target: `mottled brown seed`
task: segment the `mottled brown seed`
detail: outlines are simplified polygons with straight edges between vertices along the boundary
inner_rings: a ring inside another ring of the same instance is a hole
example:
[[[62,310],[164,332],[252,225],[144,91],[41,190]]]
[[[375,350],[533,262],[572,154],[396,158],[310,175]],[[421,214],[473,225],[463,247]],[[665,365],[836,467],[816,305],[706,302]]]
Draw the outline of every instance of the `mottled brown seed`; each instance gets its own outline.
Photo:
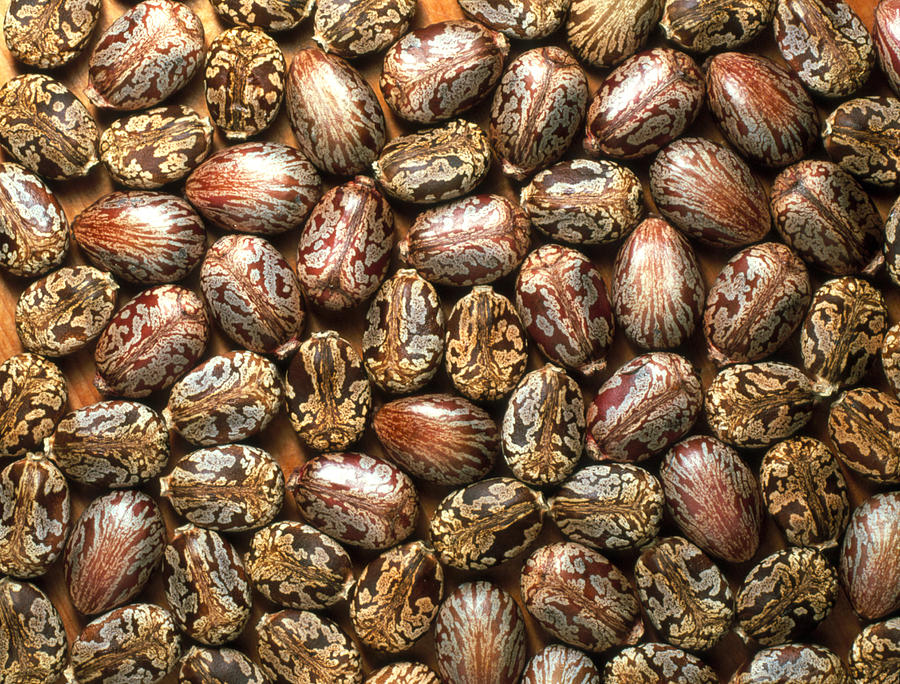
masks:
[[[885,333],[881,349],[881,358],[884,375],[893,391],[896,397],[900,398],[900,323],[893,326]]]
[[[566,26],[567,42],[579,60],[597,68],[607,68],[615,65],[634,54],[645,45],[662,12],[663,0],[639,0],[635,2],[619,2],[615,0],[573,0],[568,15]]]
[[[555,684],[563,681],[569,684],[600,684],[600,672],[588,656],[579,650],[558,644],[551,644],[540,651],[528,662],[522,680],[522,684]]]
[[[231,648],[211,648],[192,646],[182,660],[178,672],[178,684],[217,684],[226,682],[230,684],[266,684],[267,680],[258,665],[241,652]]]
[[[434,672],[426,665],[414,662],[399,662],[387,665],[375,671],[365,680],[365,684],[440,684],[440,680]]]
[[[750,41],[762,32],[771,21],[775,7],[775,0],[667,0],[660,21],[660,27],[666,39],[690,52],[705,53],[717,50],[732,50]]]
[[[502,0],[498,1],[488,0],[461,0],[460,7],[467,16],[510,38],[533,40],[544,38],[553,33],[560,27],[569,9],[572,0]]]
[[[849,670],[852,677],[858,682],[880,682],[884,684],[895,684],[900,678],[900,618],[893,618],[886,621],[867,626],[858,634],[852,643],[848,657]]]
[[[823,145],[830,158],[844,170],[863,182],[881,188],[894,189],[900,182],[900,154],[897,149],[900,144],[900,99],[876,96],[855,99],[842,103],[829,114],[824,123],[822,133]]]
[[[608,661],[604,669],[604,684],[634,684],[638,681],[642,684],[715,684],[720,681],[715,672],[697,657],[676,647],[661,643],[646,643],[624,649]]]
[[[884,225],[884,236],[883,253],[887,274],[894,283],[900,285],[900,202],[895,202],[892,206],[889,212],[888,217]]]
[[[0,364],[0,456],[15,457],[24,455],[30,451],[39,451],[45,438],[50,436],[66,409],[68,394],[66,380],[55,364],[35,354],[23,353],[12,356]]]
[[[212,4],[218,15],[236,25],[256,27],[272,32],[288,31],[296,27],[308,17],[313,11],[315,4],[314,0],[300,0],[289,2],[283,2],[279,0],[214,0]]]
[[[379,52],[385,49],[405,34],[416,9],[416,0],[319,0],[316,4],[313,40],[325,50],[347,59],[351,59]]]
[[[794,643],[760,650],[751,659],[735,672],[728,684],[772,684],[774,675],[780,678],[776,681],[799,682],[806,684],[848,684],[847,674],[840,657],[825,647],[813,644],[798,644]]]
[[[58,680],[67,662],[67,638],[60,615],[48,597],[34,585],[5,577],[0,580],[0,642],[4,647],[0,654],[0,669],[4,674],[4,682],[32,682],[36,684],[49,684]]]
[[[850,390],[841,394],[831,405],[828,418],[828,433],[842,462],[855,471],[880,484],[900,484],[900,403],[888,394],[876,389],[863,387]]]
[[[8,48],[15,59],[24,64],[41,69],[57,68],[71,62],[84,48],[95,28],[100,12],[101,0],[66,0],[62,2],[46,3],[34,0],[12,0],[9,5],[3,23],[4,37]]]
[[[900,22],[898,12],[900,4],[897,0],[881,0],[875,7],[873,20],[873,31],[879,66],[886,77],[888,83],[895,92],[900,94],[900,29]]]

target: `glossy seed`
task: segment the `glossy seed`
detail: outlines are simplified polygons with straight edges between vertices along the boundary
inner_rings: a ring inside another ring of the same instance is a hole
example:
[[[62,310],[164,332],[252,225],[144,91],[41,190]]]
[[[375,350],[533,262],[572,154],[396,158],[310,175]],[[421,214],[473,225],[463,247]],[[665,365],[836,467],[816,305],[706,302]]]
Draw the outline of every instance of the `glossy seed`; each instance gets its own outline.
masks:
[[[217,14],[229,22],[242,26],[257,27],[270,32],[288,31],[296,27],[312,14],[315,4],[314,0],[301,0],[294,2],[283,2],[279,0],[214,0],[212,4]]]
[[[828,420],[829,436],[843,463],[857,472],[879,483],[893,484],[900,482],[900,403],[888,394],[876,389],[863,387],[850,390],[841,394],[831,405]]]
[[[729,684],[771,684],[774,671],[780,677],[779,681],[804,682],[804,684],[846,684],[848,680],[846,671],[840,657],[827,648],[813,644],[801,644],[795,643],[760,650],[751,659],[735,672]]]
[[[884,225],[884,236],[883,253],[885,264],[887,274],[894,283],[900,285],[900,225],[900,205],[896,201],[889,211],[888,217]]]
[[[864,627],[852,642],[848,658],[850,674],[857,681],[885,682],[883,684],[893,684],[900,673],[900,618],[894,618],[881,622]]]
[[[365,684],[440,684],[440,680],[430,668],[424,664],[412,662],[397,662],[383,667],[375,671],[365,680]]]
[[[0,656],[0,668],[6,682],[32,682],[36,684],[49,684],[58,680],[67,662],[67,640],[61,617],[49,598],[37,587],[29,583],[19,582],[9,577],[0,578],[0,641],[5,647]]]
[[[607,662],[604,671],[604,683],[609,684],[633,684],[637,682],[644,684],[715,684],[720,681],[715,672],[697,657],[683,650],[667,644],[659,643],[647,643],[625,648]]]
[[[566,26],[566,35],[568,44],[579,59],[589,65],[600,69],[614,66],[644,47],[662,12],[663,0],[642,0],[624,3],[616,0],[573,0],[568,15]]]
[[[873,21],[873,34],[879,65],[894,93],[900,94],[900,20],[898,20],[900,4],[897,0],[882,0],[875,6]]]
[[[347,59],[351,59],[380,52],[388,47],[405,33],[415,13],[417,4],[414,0],[319,0],[316,5],[313,40],[325,50]]]
[[[568,684],[600,684],[600,672],[588,656],[579,650],[558,644],[551,644],[540,651],[528,662],[522,680],[522,684],[553,684],[564,681]]]
[[[556,31],[561,25],[569,9],[570,0],[503,0],[499,2],[491,0],[461,0],[460,7],[467,16],[510,38],[533,40],[544,38]]]
[[[6,44],[15,59],[24,64],[41,69],[51,69],[61,67],[76,58],[85,47],[97,23],[101,6],[100,0],[68,0],[57,3],[44,3],[34,0],[15,0],[9,3],[3,23],[3,31]]]
[[[185,655],[178,670],[178,684],[212,684],[216,682],[228,682],[232,684],[266,684],[266,679],[259,666],[238,650],[230,648],[211,648],[192,646]]]
[[[770,23],[775,7],[775,0],[666,0],[660,24],[665,39],[692,53],[704,53],[720,50],[731,50],[745,44],[760,34]]]
[[[880,353],[884,375],[893,391],[895,396],[900,397],[900,323],[893,326],[885,333]]]
[[[822,131],[823,145],[830,158],[845,171],[865,183],[881,188],[893,189],[900,183],[900,155],[897,151],[900,140],[900,100],[890,97],[865,97],[847,101],[835,108],[825,120]]]
[[[0,366],[0,456],[11,457],[23,456],[30,451],[39,450],[45,438],[50,436],[66,409],[68,397],[66,380],[55,364],[35,354],[23,353],[9,357]]]

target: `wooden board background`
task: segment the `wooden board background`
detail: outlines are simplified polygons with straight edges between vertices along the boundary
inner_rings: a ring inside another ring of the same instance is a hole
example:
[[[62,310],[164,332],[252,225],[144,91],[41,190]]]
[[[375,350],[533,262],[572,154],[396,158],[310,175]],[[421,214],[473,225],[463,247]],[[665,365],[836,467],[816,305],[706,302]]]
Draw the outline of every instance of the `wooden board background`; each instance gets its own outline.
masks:
[[[80,181],[50,183],[71,221],[88,204],[115,188],[102,165]],[[833,613],[808,639],[829,646],[844,658],[861,625],[842,593]],[[274,452],[287,475],[310,455],[300,444],[283,413],[265,432],[250,441]],[[101,18],[85,52],[61,72],[53,73],[87,103],[81,92],[86,84],[88,56],[102,31],[133,4],[115,0],[103,0]],[[94,368],[90,349],[64,359],[59,362],[68,380],[71,409],[100,400],[92,384]],[[0,361],[22,350],[13,325],[16,299],[28,282],[0,275]],[[46,575],[35,582],[49,594],[62,616],[71,642],[88,620],[76,612],[68,598],[60,561]],[[723,681],[752,653],[732,632],[714,649],[702,657],[716,669]],[[310,312],[308,331],[334,328],[359,347],[364,306],[347,314],[327,315],[317,311]],[[754,562],[786,543],[770,518],[766,519],[763,544],[753,562],[737,566],[722,565],[735,589]],[[463,17],[455,0],[420,0],[413,26],[422,26],[445,19]],[[305,21],[297,30],[275,35],[289,62],[296,50],[311,44],[311,20]],[[188,0],[187,4],[202,18],[208,43],[228,25],[218,19],[208,0]],[[255,594],[253,613],[244,632],[234,645],[254,655],[254,625],[264,612],[278,609]],[[479,576],[499,582],[518,599],[518,577],[522,558]],[[425,536],[428,516],[448,490],[435,487],[420,487],[422,510],[416,535]],[[708,286],[731,253],[698,247],[697,251]],[[186,89],[169,101],[189,104],[205,114],[201,69]],[[705,347],[700,333],[680,350],[701,366],[705,387],[716,372],[699,351]],[[616,337],[602,380],[634,354],[620,332]],[[481,188],[516,198],[519,187],[503,177],[495,167]],[[270,129],[258,137],[294,144],[292,134],[283,109]],[[588,250],[609,283],[617,244]],[[877,281],[887,299],[893,324],[900,319],[900,290],[881,275]],[[526,615],[530,655],[554,640]],[[4,43],[0,48],[0,83],[26,69],[13,61]],[[73,521],[89,501],[102,492],[73,484]],[[706,110],[688,133],[723,140]],[[855,506],[876,489],[845,470]],[[356,63],[377,92],[382,59],[375,57]],[[433,664],[431,634],[426,635],[404,659],[417,658]],[[161,582],[156,575],[137,599],[165,604]],[[769,31],[745,49],[778,58]],[[287,234],[273,241],[293,264],[298,234]],[[874,0],[849,0],[871,29]],[[413,130],[384,107],[391,137]],[[828,407],[821,407],[805,432],[824,438],[823,426]],[[889,94],[884,79],[878,72],[860,94]],[[395,206],[398,216],[398,238],[416,215],[409,207]],[[646,187],[648,159],[629,164],[643,179],[648,208],[653,204]],[[220,353],[233,345],[220,334],[214,333],[208,354]],[[538,544],[544,544],[562,538],[549,518]],[[169,532],[182,522],[164,500],[161,505]],[[630,574],[635,553],[611,554],[611,558]],[[796,334],[780,355],[786,360],[798,362],[798,344]],[[373,454],[381,454],[377,442],[369,429],[359,448]],[[447,590],[475,575],[447,570]],[[444,287],[439,291],[448,310],[463,291]],[[366,672],[391,660],[364,651]],[[486,127],[489,102],[468,115]],[[884,216],[895,196],[882,193],[874,196]],[[184,442],[173,435],[173,461],[189,450]],[[350,550],[358,569],[376,554]],[[89,108],[105,128],[117,115]],[[282,517],[298,520],[296,508],[287,496]],[[248,547],[249,533],[229,537],[242,552]],[[329,612],[349,630],[345,605]],[[884,387],[879,366],[863,383]],[[758,471],[760,452],[744,452],[749,465]],[[496,286],[507,295],[512,294],[513,277],[507,277]],[[441,373],[428,389],[448,389],[448,379]],[[593,93],[604,73],[587,69]],[[530,368],[540,367],[544,359],[532,348]],[[124,285],[120,292],[120,305],[137,291]],[[149,482],[142,489],[153,496],[158,495],[158,482]],[[511,58],[533,45],[514,42]],[[582,156],[580,134],[568,156]],[[83,263],[83,259],[74,248],[66,263]],[[835,104],[821,101],[818,102],[823,118]],[[590,400],[598,385],[584,386],[586,399]],[[678,533],[670,521],[666,521],[663,534]],[[156,397],[150,403],[161,409],[166,397]],[[564,37],[559,33],[549,41],[564,46]],[[224,138],[216,134],[215,149],[224,147]],[[812,273],[816,287],[823,281],[822,273]],[[0,0],[0,13],[5,15],[9,0]],[[648,623],[645,640],[656,639]],[[825,158],[820,144],[812,155]],[[496,416],[502,416],[503,405],[493,407]],[[761,173],[768,185],[775,174]],[[196,288],[196,272],[186,283]],[[652,44],[661,44],[660,35],[653,35]],[[181,194],[182,186],[176,185],[170,191]],[[707,430],[701,421],[695,431]],[[219,235],[211,229],[210,242]],[[507,472],[502,462],[496,472]],[[385,397],[376,396],[376,407]],[[329,186],[341,181],[329,178]],[[655,460],[648,465],[655,472]]]

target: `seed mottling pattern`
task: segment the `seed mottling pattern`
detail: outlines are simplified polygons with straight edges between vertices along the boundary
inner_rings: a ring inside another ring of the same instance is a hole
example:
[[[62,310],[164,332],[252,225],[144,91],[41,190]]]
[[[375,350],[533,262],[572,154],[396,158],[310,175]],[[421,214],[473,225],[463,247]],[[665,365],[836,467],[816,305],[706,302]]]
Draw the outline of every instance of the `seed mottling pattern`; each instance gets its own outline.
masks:
[[[556,31],[561,25],[569,9],[572,0],[461,0],[460,7],[467,16],[511,38],[534,40],[546,37]]]
[[[32,682],[42,684],[56,681],[62,673],[67,661],[67,640],[61,617],[50,600],[40,589],[29,583],[19,582],[7,576],[0,580],[0,672],[3,672],[4,682]]]
[[[839,105],[829,114],[824,123],[822,133],[823,145],[830,158],[844,170],[863,182],[880,188],[893,189],[900,183],[900,154],[897,149],[900,144],[900,101],[892,97],[873,96],[850,100]]]
[[[871,388],[855,388],[840,395],[831,405],[828,420],[829,437],[836,448],[842,462],[857,472],[881,484],[900,484],[900,403],[887,393]]]
[[[15,59],[27,65],[42,69],[51,69],[65,65],[77,57],[86,45],[97,23],[101,7],[101,0],[64,0],[60,2],[43,2],[39,0],[12,0],[9,4],[3,23],[3,31],[6,44]]]
[[[423,664],[412,662],[397,662],[383,667],[375,671],[365,680],[367,684],[440,684],[440,679],[430,668]]]
[[[528,662],[522,680],[522,684],[551,684],[562,682],[569,684],[600,684],[600,672],[588,656],[579,650],[558,644],[551,644],[540,651]]]
[[[717,50],[731,50],[745,44],[760,34],[770,24],[775,8],[776,0],[667,0],[659,25],[665,37],[671,42],[693,53],[705,53]]]
[[[406,33],[410,21],[414,16],[417,4],[415,0],[319,0],[316,5],[313,39],[326,51],[347,59],[351,59],[380,52],[388,47]]]
[[[218,14],[229,22],[242,26],[257,27],[270,32],[278,32],[291,30],[312,14],[315,4],[314,0],[292,0],[288,2],[281,0],[213,0],[212,4]]]
[[[857,681],[880,682],[884,684],[896,684],[900,679],[900,618],[893,618],[886,621],[866,626],[854,639],[848,657],[850,674]]]
[[[848,680],[846,671],[840,657],[825,647],[813,644],[790,644],[760,650],[742,667],[735,673],[730,684],[770,684],[774,681],[804,682],[804,684],[846,684]]]
[[[44,440],[52,434],[59,420],[66,410],[68,395],[66,379],[55,364],[35,354],[21,353],[10,357],[0,365],[0,456],[19,457],[30,451],[39,450]]]
[[[885,376],[895,395],[900,399],[900,322],[892,327],[885,333],[881,349],[881,356],[882,368]]]
[[[209,648],[192,646],[181,661],[178,674],[180,684],[202,684],[231,682],[237,684],[266,684],[267,680],[258,665],[241,652],[231,648]]]
[[[662,12],[664,0],[638,0],[631,2],[622,2],[618,0],[573,0],[568,15],[566,26],[567,42],[577,57],[588,65],[601,69],[613,66],[634,54],[645,45]]]
[[[608,661],[604,669],[604,684],[633,684],[638,681],[644,684],[717,684],[719,678],[713,670],[694,655],[673,646],[661,643],[646,643],[624,649]]]

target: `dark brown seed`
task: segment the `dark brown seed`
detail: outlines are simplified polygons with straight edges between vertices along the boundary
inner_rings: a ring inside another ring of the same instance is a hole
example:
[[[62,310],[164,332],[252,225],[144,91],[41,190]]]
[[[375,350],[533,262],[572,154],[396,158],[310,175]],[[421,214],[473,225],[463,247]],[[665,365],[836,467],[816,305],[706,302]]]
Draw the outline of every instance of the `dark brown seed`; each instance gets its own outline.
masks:
[[[5,16],[3,29],[6,45],[16,60],[39,69],[50,69],[62,66],[70,62],[81,53],[96,26],[101,6],[100,0],[68,0],[57,3],[46,3],[35,0],[12,0],[9,5]]]
[[[848,659],[850,673],[856,682],[879,682],[883,684],[895,684],[900,678],[900,618],[893,618],[886,621],[867,626],[857,635],[851,646]]]
[[[823,145],[830,158],[844,170],[863,182],[881,188],[894,189],[900,182],[900,100],[892,97],[866,97],[851,100],[839,105],[825,120],[822,132]]]
[[[0,642],[4,647],[0,655],[0,670],[3,674],[5,682],[30,682],[42,684],[58,681],[67,661],[67,638],[60,615],[48,597],[34,585],[5,577],[0,580]]]
[[[303,523],[281,520],[256,531],[250,542],[250,549],[245,558],[246,569],[252,584],[265,598],[279,605],[304,610],[318,610],[327,608],[347,598],[354,585],[353,567],[347,552],[332,538]]]
[[[250,617],[251,591],[244,566],[236,550],[218,533],[188,524],[175,530],[171,542],[166,546],[161,569],[167,602],[171,609],[176,625],[189,636],[207,645],[219,645],[237,637]]]
[[[619,551],[643,546],[658,534],[662,522],[664,499],[662,487],[658,479],[642,468],[631,464],[610,463],[585,467],[566,480],[549,501],[549,512],[558,528],[568,539],[601,550]]]
[[[607,68],[619,63],[644,47],[662,12],[663,0],[639,0],[635,2],[619,2],[615,0],[573,0],[568,15],[566,26],[567,42],[580,61],[597,68]]]
[[[770,23],[775,7],[775,0],[666,0],[660,26],[666,39],[690,52],[705,53],[720,50],[732,50],[748,42],[760,34]]]
[[[600,672],[588,656],[579,650],[558,644],[551,644],[540,651],[528,662],[522,680],[522,684],[559,684],[563,682],[567,684],[600,684]]]
[[[900,94],[900,3],[896,0],[882,0],[875,5],[873,27],[874,41],[877,53],[879,65],[894,93]]]
[[[69,530],[70,512],[70,495],[66,479],[57,467],[42,454],[31,453],[7,466],[0,473],[0,572],[14,577],[31,578],[43,575],[62,553]]]
[[[35,450],[39,451],[44,440],[51,435],[66,409],[68,394],[66,380],[55,364],[35,354],[23,353],[10,357],[0,365],[0,457],[18,457]]]
[[[895,396],[900,397],[900,323],[893,326],[885,333],[881,349],[881,358],[884,375],[893,390]]]
[[[267,680],[258,665],[241,652],[231,648],[209,648],[192,646],[182,660],[178,673],[179,684],[257,684],[266,684]]]
[[[96,123],[86,108],[70,90],[57,81],[43,74],[25,74],[9,79],[0,89],[0,143],[10,155],[31,171],[51,180],[66,180],[86,175],[98,162],[96,151],[99,133]]]
[[[267,128],[278,113],[284,93],[286,65],[283,53],[275,41],[260,30],[238,27],[221,32],[210,45],[206,61],[204,81],[207,107],[214,122],[228,140],[243,140]]]
[[[430,668],[424,664],[411,662],[398,662],[383,667],[374,672],[365,680],[365,684],[440,684],[440,680]]]
[[[325,50],[347,59],[351,59],[379,52],[385,49],[406,33],[410,21],[415,13],[416,0],[319,0],[316,5],[313,40]]]
[[[112,317],[115,310],[118,286],[111,275],[89,266],[76,266],[62,268],[34,282],[22,292],[17,302],[15,313],[16,332],[23,347],[29,351],[51,357],[59,357],[74,353],[88,346],[103,330]]]
[[[311,448],[320,451],[337,451],[345,449],[359,439],[365,428],[371,405],[371,388],[360,358],[353,346],[333,331],[315,333],[299,347],[285,375],[284,384],[287,413],[293,427],[302,440]]]
[[[857,388],[842,393],[831,405],[828,420],[829,436],[843,463],[855,471],[881,484],[900,484],[900,403],[886,393],[872,388]]]
[[[864,280],[852,277],[845,277],[826,282],[816,292],[801,331],[800,342],[804,369],[814,377],[814,392],[829,397],[840,389],[857,383],[867,373],[880,349],[887,326],[887,312],[881,292]]]
[[[569,9],[570,0],[473,0],[461,0],[460,7],[467,16],[510,38],[533,40],[544,38],[553,33],[560,27]]]
[[[468,484],[484,477],[490,472],[501,449],[497,425],[487,412],[463,398],[447,394],[431,394],[398,399],[384,404],[373,418],[373,427],[387,458],[404,469],[415,477],[441,485],[455,485]]]
[[[646,643],[624,649],[608,661],[604,669],[604,684],[692,684],[717,684],[719,679],[715,672],[697,657],[676,647],[661,643]]]
[[[195,451],[181,458],[168,475],[160,479],[160,496],[167,498],[177,513],[198,526],[223,532],[244,531],[261,527],[272,521],[281,510],[285,490],[284,477],[280,466],[268,452],[256,447],[241,445],[228,445]]]
[[[895,202],[892,206],[889,212],[888,217],[884,225],[884,237],[883,252],[887,274],[894,283],[900,285],[900,224],[900,202]]]
[[[430,520],[430,539],[442,562],[455,568],[470,570],[482,570],[504,563],[526,550],[535,540],[542,530],[545,504],[541,495],[513,478],[496,477],[483,480],[451,493],[438,504]]]
[[[834,455],[823,442],[809,437],[801,436],[780,442],[767,451],[760,466],[760,486],[764,500],[770,513],[790,544],[827,550],[836,546],[847,524],[851,510],[848,498],[847,484]]]
[[[270,32],[286,31],[295,28],[311,14],[315,5],[314,0],[301,0],[289,2],[284,2],[280,0],[214,0],[212,4],[218,15],[224,18],[229,22],[243,26],[257,27]]]
[[[774,681],[781,682],[802,682],[806,684],[847,684],[847,674],[843,664],[838,656],[827,648],[813,644],[790,644],[760,650],[734,674],[728,684],[770,684]]]

